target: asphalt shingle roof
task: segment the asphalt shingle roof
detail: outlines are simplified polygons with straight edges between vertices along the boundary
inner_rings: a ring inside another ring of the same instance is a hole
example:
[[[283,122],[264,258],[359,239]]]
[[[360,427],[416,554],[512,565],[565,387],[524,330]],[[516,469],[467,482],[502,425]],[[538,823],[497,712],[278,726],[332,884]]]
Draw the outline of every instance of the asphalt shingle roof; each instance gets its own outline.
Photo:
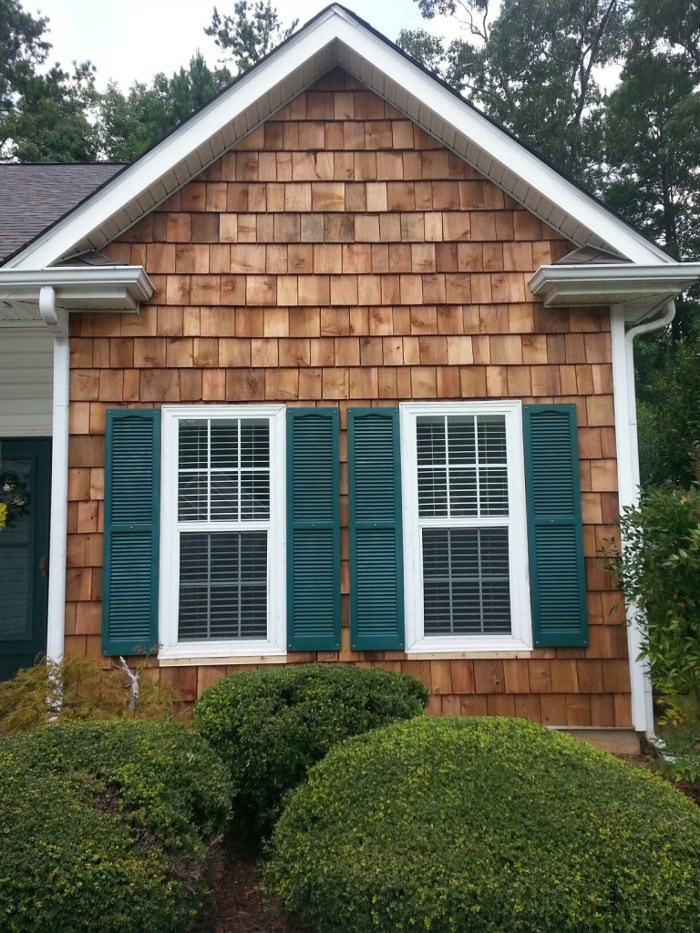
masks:
[[[0,168],[0,265],[6,260],[44,230],[74,208],[84,199],[116,174],[123,166],[119,164],[96,163],[90,164],[77,163],[63,164],[29,164],[1,163]]]

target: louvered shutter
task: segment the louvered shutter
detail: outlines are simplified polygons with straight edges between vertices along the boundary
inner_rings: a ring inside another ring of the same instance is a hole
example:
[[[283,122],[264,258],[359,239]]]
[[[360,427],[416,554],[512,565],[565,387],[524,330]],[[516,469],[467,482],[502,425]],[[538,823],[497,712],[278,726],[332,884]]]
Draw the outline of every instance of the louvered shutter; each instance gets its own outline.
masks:
[[[350,555],[350,605],[351,647],[355,650],[399,650],[404,648],[402,528],[401,515],[400,452],[398,410],[389,408],[348,409],[349,533]]]
[[[339,512],[339,414],[337,408],[289,408],[287,414],[287,552],[288,649],[296,651],[338,650],[340,646],[340,545]]]
[[[523,405],[525,463],[531,591],[534,645],[538,647],[582,647],[587,645],[586,603],[575,405],[566,404]]]
[[[107,655],[133,655],[157,651],[158,637],[159,486],[160,466],[160,410],[108,410],[106,420],[105,470],[105,511],[103,589],[102,651]]]

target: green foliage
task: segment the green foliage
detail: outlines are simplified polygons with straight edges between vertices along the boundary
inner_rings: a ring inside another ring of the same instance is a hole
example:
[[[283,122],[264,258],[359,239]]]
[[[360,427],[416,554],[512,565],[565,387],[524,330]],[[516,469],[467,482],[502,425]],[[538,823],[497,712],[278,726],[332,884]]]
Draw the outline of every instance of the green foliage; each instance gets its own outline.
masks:
[[[694,477],[695,463],[694,457],[700,450],[700,343],[692,340],[682,340],[665,348],[657,342],[651,344],[652,354],[647,350],[638,355],[639,394],[638,413],[640,467],[643,486],[669,484],[688,488]]]
[[[233,16],[220,14],[216,6],[213,10],[211,24],[204,30],[206,34],[212,37],[224,54],[224,61],[233,63],[236,73],[242,73],[260,60],[294,32],[298,23],[297,18],[286,28],[281,25],[277,12],[268,0],[256,0],[249,4],[248,0],[236,0],[233,5],[234,12]]]
[[[380,669],[365,669],[335,665],[299,665],[235,674],[220,681],[204,694],[195,707],[195,725],[231,768],[233,784],[234,827],[238,835],[240,826],[256,838],[270,831],[280,811],[284,794],[303,780],[309,767],[324,756],[331,747],[348,736],[357,735],[396,720],[419,716],[427,702],[428,690],[413,677],[395,675]]]
[[[15,159],[21,161],[90,161],[95,159],[98,150],[96,133],[91,116],[98,97],[94,85],[94,69],[89,62],[75,64],[72,74],[57,64],[41,72],[40,67],[46,62],[51,46],[45,37],[49,21],[43,17],[36,18],[26,12],[17,0],[4,0],[0,5],[0,159]]]
[[[638,508],[627,508],[619,519],[623,545],[622,551],[612,544],[608,549],[609,567],[627,604],[636,606],[638,624],[643,636],[642,656],[648,663],[653,684],[658,698],[665,708],[661,723],[672,727],[661,734],[671,756],[678,759],[678,768],[674,770],[673,761],[667,760],[663,766],[666,771],[687,778],[687,769],[700,768],[700,489],[694,487],[689,491],[660,488],[646,490]]]
[[[598,162],[602,139],[601,105],[604,97],[596,76],[598,70],[619,58],[626,38],[627,4],[619,0],[593,0],[584,4],[561,0],[507,0],[499,5],[488,0],[417,0],[422,15],[430,20],[437,13],[450,16],[462,23],[465,37],[454,40],[444,49],[444,58],[439,62],[441,49],[421,30],[401,33],[398,43],[442,75],[455,89],[468,92],[471,99],[525,142],[533,145],[559,168],[595,184],[600,170]]]
[[[4,918],[2,929],[17,933],[53,933],[57,930],[150,933],[189,930],[204,893],[203,868],[213,837],[221,832],[229,814],[230,787],[224,766],[199,735],[176,724],[121,721],[50,726],[0,741],[0,879],[0,915]]]
[[[521,933],[645,933],[700,929],[697,906],[700,901],[700,810],[652,774],[559,733],[523,721],[504,719],[425,718],[395,725],[342,743],[310,772],[308,782],[291,794],[270,843],[264,882],[268,893],[280,895],[288,912],[302,916],[318,933],[421,930],[433,933]]]
[[[187,69],[182,68],[169,78],[163,73],[156,74],[150,86],[136,82],[125,96],[112,81],[100,100],[99,122],[103,154],[109,159],[117,161],[131,161],[181,123],[230,82],[231,76],[227,69],[210,70],[199,50],[191,59]]]
[[[174,689],[149,676],[145,664],[135,669],[139,674],[139,697],[133,714],[129,712],[130,685],[125,673],[117,667],[104,669],[101,661],[85,658],[66,658],[59,664],[46,660],[30,668],[21,670],[11,679],[0,683],[0,736],[22,732],[45,724],[50,720],[64,723],[76,721],[126,717],[139,719],[158,720],[186,715],[179,708],[179,697]]]

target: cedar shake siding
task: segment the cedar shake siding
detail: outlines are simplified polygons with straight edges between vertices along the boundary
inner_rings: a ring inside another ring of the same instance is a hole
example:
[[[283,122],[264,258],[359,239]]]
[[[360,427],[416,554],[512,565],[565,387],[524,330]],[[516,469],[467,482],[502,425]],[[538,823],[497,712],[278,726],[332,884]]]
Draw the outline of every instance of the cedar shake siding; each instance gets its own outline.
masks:
[[[286,663],[318,660],[378,666],[415,675],[433,690],[431,713],[515,715],[559,726],[631,727],[629,670],[623,613],[597,553],[618,513],[609,316],[606,309],[545,310],[526,285],[536,268],[561,258],[575,247],[364,87],[337,69],[278,113],[104,251],[116,261],[143,265],[156,289],[153,301],[137,315],[87,314],[71,316],[71,399],[66,652],[100,656],[104,507],[105,411],[114,408],[157,408],[164,404],[249,403],[338,408],[340,429],[341,650],[334,652],[289,653]],[[589,647],[536,649],[519,655],[411,658],[401,651],[352,651],[350,642],[347,435],[347,410],[416,402],[502,399],[534,403],[574,403],[577,415]],[[198,663],[154,668],[191,702],[222,675],[251,665]]]

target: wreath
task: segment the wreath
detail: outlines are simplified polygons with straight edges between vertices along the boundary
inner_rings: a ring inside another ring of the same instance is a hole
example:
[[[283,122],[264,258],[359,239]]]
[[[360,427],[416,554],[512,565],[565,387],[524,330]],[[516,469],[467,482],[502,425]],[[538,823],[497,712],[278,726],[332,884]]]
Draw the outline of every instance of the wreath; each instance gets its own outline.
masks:
[[[8,471],[0,472],[0,530],[27,514],[30,498],[28,487],[18,474]]]

